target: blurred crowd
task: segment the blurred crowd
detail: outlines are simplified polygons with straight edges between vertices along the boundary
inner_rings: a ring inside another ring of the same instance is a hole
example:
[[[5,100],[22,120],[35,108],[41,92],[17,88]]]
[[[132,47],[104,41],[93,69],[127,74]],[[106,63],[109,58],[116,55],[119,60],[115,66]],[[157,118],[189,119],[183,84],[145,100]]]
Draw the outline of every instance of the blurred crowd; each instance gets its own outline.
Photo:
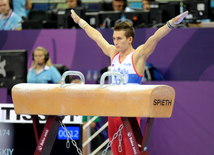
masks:
[[[80,11],[79,15],[86,18],[87,22],[91,19],[87,19],[87,15],[93,12],[108,11],[132,12],[141,11],[150,11],[151,7],[153,9],[156,7],[155,0],[142,0],[141,2],[131,3],[126,0],[113,0],[111,1],[107,0],[103,0],[99,2],[95,3],[84,3],[80,0],[66,0],[65,2],[55,3],[41,3],[43,4],[36,3],[32,3],[31,0],[0,0],[0,30],[11,30],[32,29],[55,28],[79,28],[75,24],[71,24],[72,21],[66,17],[67,23],[70,23],[70,25],[65,25],[65,17],[62,17],[62,15],[68,16],[70,12],[70,9],[76,9]],[[213,21],[212,9],[208,10],[211,6],[204,6],[208,11],[208,13],[206,10],[199,12],[199,15],[203,16],[201,19],[209,14],[209,18],[208,21]],[[153,25],[161,22],[163,23],[166,21],[158,21],[158,17],[154,17],[153,21],[150,21],[150,26],[152,22]],[[158,16],[160,13],[157,11],[150,14],[149,17],[150,18],[153,16]],[[146,21],[142,21],[144,22],[144,26],[138,22],[139,27],[148,27],[148,23],[145,24]],[[104,23],[99,22],[96,26],[91,25],[96,28],[100,27]],[[164,10],[161,15],[167,16]],[[181,9],[175,14],[179,14],[182,10]],[[179,3],[179,6],[183,4],[177,1],[176,3]],[[82,16],[83,13],[86,16]],[[194,23],[195,21],[198,19],[194,19]]]

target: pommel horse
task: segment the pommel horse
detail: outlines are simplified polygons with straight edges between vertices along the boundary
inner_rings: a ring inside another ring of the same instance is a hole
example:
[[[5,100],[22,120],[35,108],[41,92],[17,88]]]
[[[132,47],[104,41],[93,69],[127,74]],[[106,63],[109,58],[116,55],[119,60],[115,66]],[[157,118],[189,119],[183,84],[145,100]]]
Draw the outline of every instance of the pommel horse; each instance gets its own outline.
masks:
[[[35,151],[34,155],[46,155],[50,154],[52,148],[55,140],[56,135],[60,126],[59,120],[62,120],[64,115],[75,115],[98,116],[104,116],[121,117],[128,138],[134,155],[148,155],[148,145],[154,118],[167,118],[171,117],[175,98],[175,92],[172,87],[165,85],[123,85],[123,79],[122,75],[118,73],[106,72],[101,76],[100,85],[90,84],[85,84],[85,80],[83,75],[81,72],[73,71],[68,71],[63,74],[61,84],[28,84],[24,83],[15,85],[12,89],[12,98],[16,114],[27,114],[32,115],[35,135],[37,143],[37,147]],[[110,85],[104,84],[104,78],[111,75],[116,75],[120,77],[121,81],[121,85]],[[64,80],[67,75],[78,75],[81,80],[81,84],[65,84]],[[39,129],[38,115],[48,115],[48,118],[42,133]],[[147,121],[144,133],[143,135],[137,122],[136,117],[146,117]]]

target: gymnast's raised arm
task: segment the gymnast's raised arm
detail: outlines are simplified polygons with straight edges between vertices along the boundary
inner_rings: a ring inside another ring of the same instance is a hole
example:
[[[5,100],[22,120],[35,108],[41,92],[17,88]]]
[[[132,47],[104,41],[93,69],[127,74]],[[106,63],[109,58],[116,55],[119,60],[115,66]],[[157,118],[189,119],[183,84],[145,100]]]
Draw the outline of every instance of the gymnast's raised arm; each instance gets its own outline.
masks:
[[[158,42],[165,36],[174,28],[175,28],[177,24],[178,24],[187,16],[188,12],[188,11],[185,12],[179,15],[167,22],[167,24],[158,29],[146,42],[146,43],[138,47],[139,48],[135,51],[138,53],[138,56],[143,56],[147,58],[145,59],[147,59],[149,55],[153,52]]]
[[[88,36],[98,44],[98,45],[107,56],[112,57],[110,56],[116,53],[112,51],[115,51],[115,47],[112,45],[111,45],[105,40],[100,32],[92,27],[86,22],[77,15],[74,11],[75,10],[71,10],[71,16],[76,23],[78,23],[81,28],[84,29]]]

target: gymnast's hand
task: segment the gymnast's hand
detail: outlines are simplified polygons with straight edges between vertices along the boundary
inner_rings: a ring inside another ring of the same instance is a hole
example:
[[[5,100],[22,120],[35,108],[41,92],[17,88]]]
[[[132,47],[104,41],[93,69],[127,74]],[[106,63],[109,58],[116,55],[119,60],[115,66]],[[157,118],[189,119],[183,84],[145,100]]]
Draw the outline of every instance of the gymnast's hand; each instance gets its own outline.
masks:
[[[80,17],[76,14],[74,10],[72,8],[71,13],[71,17],[73,18],[74,22],[78,23],[80,19]]]
[[[178,24],[188,15],[188,11],[185,11],[185,12],[177,16],[171,20],[169,21],[172,26],[174,27]]]

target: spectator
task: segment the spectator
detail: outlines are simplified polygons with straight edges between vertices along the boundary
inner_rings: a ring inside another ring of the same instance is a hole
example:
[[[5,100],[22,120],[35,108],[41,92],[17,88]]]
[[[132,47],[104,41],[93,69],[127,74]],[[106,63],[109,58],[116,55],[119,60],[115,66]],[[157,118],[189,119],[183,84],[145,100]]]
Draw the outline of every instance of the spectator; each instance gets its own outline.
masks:
[[[99,4],[99,9],[102,11],[134,11],[134,10],[128,7],[127,4],[127,0],[112,0],[112,2],[101,1]]]
[[[21,29],[21,24],[22,18],[19,16],[14,12],[12,10],[10,7],[9,2],[9,0],[0,0],[0,13],[1,11],[0,18],[0,30],[12,30]]]
[[[49,57],[49,54],[47,50],[43,47],[40,47],[40,46],[36,48],[33,53],[32,56],[33,61],[30,69],[29,70],[27,77],[27,82],[30,83],[53,83],[57,84],[61,83],[61,75],[57,69],[53,66]]]
[[[135,11],[133,10],[127,6],[127,0],[113,0],[112,2],[112,6],[114,11]]]
[[[57,5],[57,9],[67,9],[72,8],[81,7],[82,3],[81,0],[66,0],[66,3],[60,3]]]
[[[150,10],[150,2],[155,1],[153,0],[142,0],[142,4],[143,10]]]
[[[70,8],[80,7],[82,3],[81,4],[81,0],[66,0],[66,3],[69,9]]]
[[[10,0],[12,3],[14,12],[20,16],[20,17],[27,18],[27,15],[26,10],[30,10],[32,7],[31,0]]]

